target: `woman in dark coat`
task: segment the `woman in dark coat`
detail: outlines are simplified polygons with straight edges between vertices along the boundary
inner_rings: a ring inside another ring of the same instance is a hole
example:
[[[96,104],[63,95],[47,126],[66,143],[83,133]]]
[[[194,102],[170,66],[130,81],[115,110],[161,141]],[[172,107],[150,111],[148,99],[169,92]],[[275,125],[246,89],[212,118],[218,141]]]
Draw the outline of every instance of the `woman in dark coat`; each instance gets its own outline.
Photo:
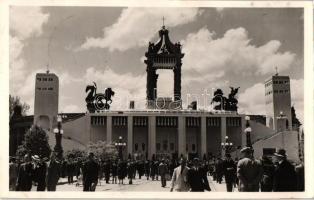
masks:
[[[123,184],[123,180],[125,177],[125,173],[124,164],[120,159],[118,162],[117,168],[118,182],[119,184]]]
[[[20,165],[18,173],[17,183],[17,187],[16,190],[19,191],[30,191],[32,187],[32,182],[33,170],[31,160],[29,155],[27,153],[24,158],[24,163]]]
[[[51,158],[50,162],[48,166],[47,183],[47,190],[50,191],[56,191],[56,186],[58,182],[60,176],[61,170],[61,163],[55,159],[55,155],[53,154],[51,157]]]
[[[112,184],[117,183],[117,162],[115,161],[113,162],[112,163],[111,168],[112,180]]]
[[[272,191],[273,183],[273,178],[275,167],[271,160],[266,156],[263,156],[261,161],[263,169],[263,174],[261,182],[261,191],[264,192],[268,192]]]

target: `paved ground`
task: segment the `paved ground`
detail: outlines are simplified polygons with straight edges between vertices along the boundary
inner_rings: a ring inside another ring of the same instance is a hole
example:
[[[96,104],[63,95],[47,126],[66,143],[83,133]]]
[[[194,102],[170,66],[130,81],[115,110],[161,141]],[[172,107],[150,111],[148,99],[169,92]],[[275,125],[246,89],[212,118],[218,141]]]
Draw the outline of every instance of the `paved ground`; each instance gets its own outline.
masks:
[[[124,179],[124,184],[107,184],[102,180],[100,185],[99,182],[96,188],[96,191],[141,191],[150,192],[148,191],[155,192],[169,192],[170,190],[170,181],[167,181],[167,184],[165,188],[163,188],[162,189],[160,180],[158,181],[146,180],[146,178],[142,176],[142,179],[138,179],[138,178],[134,180],[132,185],[128,185],[128,179]],[[60,183],[57,187],[57,191],[80,191],[84,190],[82,185],[78,186],[76,186],[76,179],[74,178],[75,181],[74,184],[69,185],[66,178],[61,178]],[[212,180],[212,177],[208,177],[209,183],[212,190],[212,192],[225,192],[226,188],[225,183],[219,184]],[[33,187],[32,190],[36,190],[36,187]],[[234,190],[237,191],[237,188]]]

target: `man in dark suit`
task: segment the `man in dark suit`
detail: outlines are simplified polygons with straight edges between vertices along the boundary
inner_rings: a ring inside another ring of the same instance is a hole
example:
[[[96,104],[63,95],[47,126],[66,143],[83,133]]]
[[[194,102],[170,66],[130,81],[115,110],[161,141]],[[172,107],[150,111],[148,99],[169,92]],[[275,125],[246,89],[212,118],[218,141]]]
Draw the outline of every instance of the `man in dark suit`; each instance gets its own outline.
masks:
[[[84,183],[83,191],[95,191],[98,180],[99,165],[98,164],[94,159],[94,154],[89,152],[88,159],[84,164],[83,167],[83,185]]]
[[[224,160],[222,165],[223,167],[223,171],[225,178],[227,190],[227,192],[232,192],[233,186],[235,179],[236,166],[229,153],[226,154],[226,159]]]
[[[298,191],[297,190],[297,179],[295,169],[293,165],[288,161],[287,160],[286,151],[283,149],[279,149],[274,155],[275,155],[275,157],[278,161],[278,165],[274,173],[274,178],[273,191],[278,192]]]
[[[244,147],[241,151],[242,155],[243,153],[243,158],[238,162],[237,169],[237,176],[239,179],[239,191],[242,192],[258,192],[259,190],[259,184],[261,180],[263,172],[263,169],[261,163],[257,160],[254,159],[253,154],[253,149],[250,147]]]
[[[210,188],[206,174],[206,170],[201,167],[200,168],[199,160],[198,158],[194,158],[193,161],[193,167],[189,169],[187,177],[187,179],[191,189],[191,192],[204,192],[204,190],[210,191],[211,190]]]
[[[30,191],[32,187],[32,184],[33,170],[30,155],[28,154],[27,153],[24,157],[24,163],[20,165],[18,173],[17,184],[16,190],[19,191]]]
[[[303,157],[300,157],[300,161],[301,161],[299,165],[297,165],[295,171],[296,169],[297,183],[297,191],[304,191],[305,188],[304,183],[305,185],[304,169],[304,164]]]

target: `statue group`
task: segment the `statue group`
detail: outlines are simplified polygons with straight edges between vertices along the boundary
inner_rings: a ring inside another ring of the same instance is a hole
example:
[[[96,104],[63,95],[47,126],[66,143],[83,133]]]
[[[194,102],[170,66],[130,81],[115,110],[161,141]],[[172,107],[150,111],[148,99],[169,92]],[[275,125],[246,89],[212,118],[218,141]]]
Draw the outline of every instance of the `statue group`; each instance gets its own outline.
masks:
[[[110,109],[110,105],[112,102],[111,97],[114,96],[115,92],[110,88],[107,88],[104,93],[97,93],[97,86],[95,82],[94,83],[93,81],[94,85],[88,85],[86,88],[85,92],[87,93],[87,97],[85,99],[87,108],[90,113],[94,113],[97,110],[108,110]]]
[[[236,111],[237,113],[238,108],[237,103],[238,105],[238,101],[236,98],[236,94],[237,94],[240,87],[234,88],[235,87],[230,87],[231,91],[228,96],[228,98],[224,96],[223,92],[221,89],[217,89],[214,93],[214,96],[211,102],[211,104],[216,103],[218,103],[218,105],[215,105],[214,108],[216,110]]]

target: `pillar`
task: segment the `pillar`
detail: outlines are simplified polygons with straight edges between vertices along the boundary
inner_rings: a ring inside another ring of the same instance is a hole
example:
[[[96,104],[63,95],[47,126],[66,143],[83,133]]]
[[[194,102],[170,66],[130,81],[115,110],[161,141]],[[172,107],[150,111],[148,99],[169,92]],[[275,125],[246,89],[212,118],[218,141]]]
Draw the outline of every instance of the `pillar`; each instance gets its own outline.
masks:
[[[106,132],[107,142],[110,143],[112,142],[112,116],[107,116],[106,119],[107,119],[106,124]]]
[[[204,154],[208,153],[207,152],[207,133],[206,129],[207,125],[206,120],[206,116],[202,116],[204,117],[201,117],[201,157],[199,158],[203,158]]]
[[[227,130],[226,117],[221,117],[221,143],[224,142],[225,142],[225,136],[227,136]],[[225,151],[222,147],[221,149],[221,156],[224,156],[225,155]]]
[[[133,116],[128,116],[127,122],[128,126],[127,137],[127,152],[129,156],[129,154],[133,155]]]
[[[245,116],[242,116],[241,119],[241,125],[242,129],[241,134],[241,147],[244,147],[246,144],[246,135],[244,131],[246,127],[246,123]]]
[[[180,158],[181,154],[184,156],[186,155],[186,117],[180,116],[178,118],[178,155]]]
[[[148,153],[148,159],[151,159],[153,154],[156,154],[156,116],[149,116],[148,119],[148,149],[147,147]]]

